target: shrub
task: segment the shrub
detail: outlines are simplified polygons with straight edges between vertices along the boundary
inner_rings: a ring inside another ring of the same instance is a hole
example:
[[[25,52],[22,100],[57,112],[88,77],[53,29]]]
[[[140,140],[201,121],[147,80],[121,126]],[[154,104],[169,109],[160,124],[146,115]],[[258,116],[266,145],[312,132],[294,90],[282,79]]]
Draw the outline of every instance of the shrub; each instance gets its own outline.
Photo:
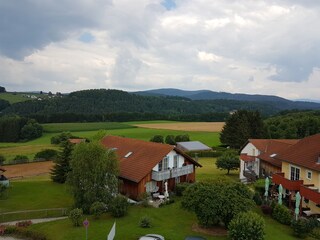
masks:
[[[174,145],[176,144],[174,135],[167,135],[165,139],[165,143],[167,144]]]
[[[5,158],[1,153],[0,155],[0,166],[4,164],[2,163],[4,163],[6,159]]]
[[[320,239],[320,228],[315,228],[315,230],[314,228],[310,234],[310,236],[314,238],[315,239]]]
[[[293,227],[294,235],[300,238],[306,238],[308,234],[308,233],[312,230],[308,228],[308,220],[306,219],[298,219],[297,221],[295,220],[292,221],[291,225],[292,229]]]
[[[150,140],[150,142],[164,143],[164,139],[163,136],[159,135],[157,135],[153,136]]]
[[[73,225],[74,226],[76,227],[81,225],[81,220],[83,213],[82,209],[76,208],[70,211],[68,216],[71,221],[72,221]]]
[[[190,183],[184,182],[180,183],[178,183],[175,188],[175,192],[177,196],[182,196],[187,187],[191,184]]]
[[[109,207],[110,212],[113,217],[122,217],[127,214],[129,204],[127,198],[121,195],[119,195],[113,199],[112,200],[110,204],[110,209]]]
[[[47,240],[47,238],[43,233],[37,232],[34,231],[29,229],[17,227],[15,226],[6,226],[4,230],[4,234],[7,235],[13,235],[22,238],[26,238],[34,240]]]
[[[35,159],[53,160],[55,160],[58,154],[58,152],[56,150],[52,149],[47,149],[43,150],[37,153],[36,154],[34,158]]]
[[[15,164],[16,163],[25,163],[29,161],[28,157],[24,155],[16,155],[13,160]]]
[[[280,223],[287,225],[290,225],[292,218],[290,210],[286,207],[282,205],[276,205],[273,210],[272,217]]]
[[[31,225],[32,223],[32,221],[31,220],[28,220],[24,221],[20,221],[16,223],[16,226],[19,227],[27,227]]]
[[[102,215],[106,208],[105,204],[102,202],[97,201],[93,203],[90,208],[90,212],[93,216],[94,214],[95,219],[97,219]]]
[[[138,198],[138,200],[142,203],[140,204],[144,207],[148,207],[150,206],[148,202],[148,200],[149,194],[147,192],[143,192],[145,193],[141,193]]]
[[[267,215],[271,215],[273,210],[272,211],[272,207],[268,205],[261,205],[261,209],[263,213]]]
[[[145,228],[150,228],[151,226],[151,219],[149,217],[145,216],[141,218],[139,224],[140,227]]]
[[[251,211],[247,212],[239,213],[236,217],[232,219],[229,225],[229,233],[228,231],[229,237],[233,240],[246,240],[248,239],[253,240],[260,240],[264,239],[265,232],[264,231],[264,226],[265,224],[263,218],[257,214]]]
[[[254,196],[253,197],[254,202],[259,206],[262,204],[262,200],[261,196],[259,192],[255,192]]]
[[[77,138],[75,137],[69,132],[62,132],[61,134],[54,136],[51,138],[51,144],[61,144],[61,143],[66,141],[71,138]]]

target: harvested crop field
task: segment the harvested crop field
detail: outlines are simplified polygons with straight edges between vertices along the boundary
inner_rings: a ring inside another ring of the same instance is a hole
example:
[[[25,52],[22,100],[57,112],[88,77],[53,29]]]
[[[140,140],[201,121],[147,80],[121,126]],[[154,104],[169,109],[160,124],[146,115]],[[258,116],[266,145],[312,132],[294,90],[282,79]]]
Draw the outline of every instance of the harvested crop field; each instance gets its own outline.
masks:
[[[20,164],[1,166],[7,171],[3,174],[8,178],[11,179],[15,179],[29,177],[41,175],[46,174],[48,174],[53,166],[53,162],[51,161],[47,161],[43,162],[39,162]]]
[[[188,131],[194,131],[215,132],[221,132],[222,129],[225,123],[223,122],[180,122],[182,123],[176,122],[178,123],[157,123],[139,124],[133,125],[135,126],[144,128],[159,129],[175,130]]]

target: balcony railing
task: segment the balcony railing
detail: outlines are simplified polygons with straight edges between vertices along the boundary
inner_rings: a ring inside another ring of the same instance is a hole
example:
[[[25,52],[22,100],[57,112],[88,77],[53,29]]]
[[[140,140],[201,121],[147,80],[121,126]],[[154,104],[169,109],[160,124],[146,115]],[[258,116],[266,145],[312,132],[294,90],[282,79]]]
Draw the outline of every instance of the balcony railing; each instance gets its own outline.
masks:
[[[300,189],[300,193],[305,199],[309,199],[310,200],[316,204],[320,204],[320,195],[319,188],[305,186],[301,186]]]
[[[257,179],[257,174],[252,170],[245,170],[244,169],[243,174],[247,179],[249,182],[255,182]]]
[[[272,182],[278,185],[280,185],[280,184],[286,189],[292,191],[298,191],[300,190],[300,186],[303,185],[303,180],[290,180],[284,177],[284,173],[276,173],[272,175]]]
[[[158,172],[154,171],[152,173],[152,179],[156,181],[161,181],[166,180],[172,178],[178,177],[192,173],[193,173],[193,165],[187,165],[179,168],[169,169],[171,170],[166,170]]]

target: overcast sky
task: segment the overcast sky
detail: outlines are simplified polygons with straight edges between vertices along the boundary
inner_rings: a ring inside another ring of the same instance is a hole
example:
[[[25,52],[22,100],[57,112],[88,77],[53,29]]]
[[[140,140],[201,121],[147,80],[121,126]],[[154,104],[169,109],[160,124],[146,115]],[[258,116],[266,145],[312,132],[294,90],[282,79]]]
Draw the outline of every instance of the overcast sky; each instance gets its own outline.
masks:
[[[160,88],[177,88],[187,90],[198,90],[203,89],[236,93],[263,94],[276,95],[291,99],[320,99],[320,1],[314,0],[184,0],[25,0],[1,0],[0,5],[0,85],[6,87],[7,91],[29,91],[34,90],[68,92],[85,89],[100,88],[120,89],[130,91]]]

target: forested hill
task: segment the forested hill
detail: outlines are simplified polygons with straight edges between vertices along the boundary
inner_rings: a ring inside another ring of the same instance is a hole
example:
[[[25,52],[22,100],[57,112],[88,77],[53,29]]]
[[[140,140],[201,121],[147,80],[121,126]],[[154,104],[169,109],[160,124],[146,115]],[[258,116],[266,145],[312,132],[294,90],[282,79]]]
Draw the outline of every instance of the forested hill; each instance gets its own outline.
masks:
[[[34,117],[40,122],[61,122],[84,121],[127,121],[138,120],[161,119],[192,121],[223,121],[228,116],[229,112],[238,109],[259,110],[265,117],[287,109],[304,109],[301,106],[271,101],[258,102],[254,101],[216,100],[192,100],[184,97],[162,96],[143,96],[122,91],[116,90],[96,89],[98,90],[86,90],[71,93],[68,95],[46,100],[38,100],[16,103],[11,105],[3,110],[1,114],[17,114],[23,116]],[[320,109],[320,104],[315,104],[312,109]]]
[[[317,103],[309,101],[292,101],[287,99],[272,95],[247,94],[236,93],[218,92],[207,90],[202,90],[190,91],[171,88],[165,88],[161,89],[157,89],[135,92],[133,93],[145,96],[173,96],[186,97],[192,100],[215,100],[219,99],[230,100],[243,101],[266,102],[276,102],[288,106],[292,106],[292,108],[306,108],[304,109],[311,108],[317,108]]]

